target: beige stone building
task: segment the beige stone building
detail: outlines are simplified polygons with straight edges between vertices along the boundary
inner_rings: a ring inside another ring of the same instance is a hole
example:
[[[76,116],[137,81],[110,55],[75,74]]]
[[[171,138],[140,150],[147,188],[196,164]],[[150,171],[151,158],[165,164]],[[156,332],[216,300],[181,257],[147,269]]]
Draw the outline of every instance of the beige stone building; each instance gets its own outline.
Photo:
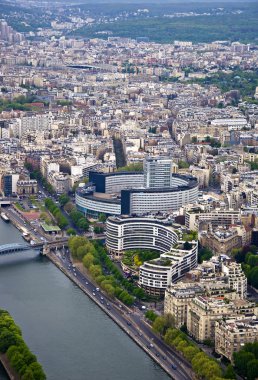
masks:
[[[208,232],[204,232],[200,235],[200,239],[201,245],[210,249],[217,254],[222,254],[229,255],[234,248],[240,248],[242,245],[242,238],[238,234],[237,229],[216,229],[218,230]]]
[[[215,351],[220,354],[227,358],[228,360],[232,361],[233,357],[233,353],[238,351],[247,343],[252,343],[258,340],[258,320],[255,318],[245,318],[235,318],[224,320],[220,320],[215,322]]]
[[[215,299],[219,297],[224,298],[228,300],[238,300],[241,298],[239,293],[232,288],[232,284],[228,282],[228,276],[223,277],[224,279],[219,280],[216,276],[203,279],[198,282],[181,282],[174,284],[172,284],[166,289],[164,303],[164,313],[169,313],[174,315],[177,328],[187,324],[187,317],[189,310],[189,306],[193,299],[199,295],[201,295],[214,298]]]
[[[187,319],[188,305],[197,294],[203,294],[203,288],[199,284],[189,283],[180,283],[178,284],[173,284],[166,289],[164,303],[164,312],[172,314],[175,318],[176,327],[179,328],[187,323]]]
[[[257,315],[257,308],[254,303],[249,302],[245,300],[239,300],[231,301],[225,298],[224,299],[218,298],[215,299],[213,298],[202,296],[197,296],[189,303],[187,317],[187,329],[189,333],[192,337],[198,341],[203,341],[207,339],[215,340],[215,323],[223,318],[228,317],[247,314],[250,315]]]
[[[38,190],[38,184],[36,180],[18,180],[17,183],[17,194],[20,195],[28,195],[37,194]]]
[[[247,279],[241,267],[241,265],[234,262],[233,262],[226,265],[222,264],[222,271],[227,277],[230,288],[235,290],[239,295],[240,298],[242,299],[246,298],[247,294]]]

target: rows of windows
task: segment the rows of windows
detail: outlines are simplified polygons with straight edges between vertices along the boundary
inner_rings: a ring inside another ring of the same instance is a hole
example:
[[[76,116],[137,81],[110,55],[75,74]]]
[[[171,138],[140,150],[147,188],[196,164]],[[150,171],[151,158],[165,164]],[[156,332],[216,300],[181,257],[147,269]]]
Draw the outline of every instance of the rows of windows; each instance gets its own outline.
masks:
[[[77,195],[76,196],[76,205],[82,208],[84,208],[86,213],[88,213],[88,209],[90,211],[95,211],[101,213],[106,213],[112,215],[120,215],[121,213],[121,208],[120,204],[118,204],[103,202],[96,200],[96,201],[91,199],[83,198]]]

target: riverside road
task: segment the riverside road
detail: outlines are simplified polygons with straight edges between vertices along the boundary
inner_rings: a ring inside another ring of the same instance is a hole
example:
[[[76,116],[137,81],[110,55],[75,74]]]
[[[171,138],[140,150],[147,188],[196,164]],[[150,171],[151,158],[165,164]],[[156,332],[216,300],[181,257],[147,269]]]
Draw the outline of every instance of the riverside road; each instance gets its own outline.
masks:
[[[141,310],[128,308],[116,300],[113,300],[108,297],[99,289],[93,283],[90,278],[85,276],[79,269],[73,266],[68,249],[61,252],[59,251],[51,255],[53,260],[60,268],[65,273],[92,299],[137,343],[143,349],[175,380],[192,380],[192,373],[190,364],[180,355],[162,341],[158,336],[154,334],[149,326],[144,320],[144,316]]]
[[[143,312],[138,308],[130,309],[117,301],[112,300],[100,291],[96,291],[96,287],[91,280],[79,271],[78,268],[74,268],[67,249],[61,254],[57,251],[55,255],[51,255],[59,268],[66,274],[96,303],[101,307],[103,311],[119,325],[124,331],[166,371],[169,376],[176,380],[188,380],[192,379],[191,367],[187,361],[173,349],[169,347],[156,335],[152,331],[148,324],[145,322]],[[40,241],[43,237],[45,241],[46,236],[42,237],[42,233],[38,230],[37,226],[31,227],[29,223],[25,223],[17,211],[9,208],[7,212],[11,218],[19,226],[28,230],[36,241]]]

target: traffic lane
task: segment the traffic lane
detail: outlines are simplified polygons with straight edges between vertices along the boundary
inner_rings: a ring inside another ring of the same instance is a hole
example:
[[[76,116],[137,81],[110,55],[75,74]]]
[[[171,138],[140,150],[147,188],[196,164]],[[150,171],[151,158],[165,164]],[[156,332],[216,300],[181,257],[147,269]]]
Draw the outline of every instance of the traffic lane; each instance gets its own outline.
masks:
[[[7,212],[19,225],[29,231],[32,237],[32,239],[40,240],[42,236],[38,231],[36,232],[34,231],[34,227],[28,222],[19,215],[16,211],[16,210],[9,208]]]
[[[96,291],[95,285],[88,282],[87,288],[91,290],[95,295],[97,299],[103,297],[103,304],[105,307],[109,300],[110,304],[109,311],[112,310],[113,313],[122,323],[127,324],[127,329],[137,336],[141,337],[140,339],[146,347],[153,343],[152,338],[157,338],[154,334],[150,334],[146,339],[142,338],[143,334],[139,334],[139,327],[138,326],[135,328],[132,323],[120,308],[118,308],[117,304],[113,302],[113,309],[112,306],[112,302],[102,293]],[[156,344],[158,344],[158,347],[154,347],[160,357],[164,360],[163,357],[166,357],[166,361],[168,358],[169,365],[173,364],[178,366],[177,372],[180,373],[183,379],[190,379],[186,372],[180,369],[181,363],[173,356],[171,356],[171,352],[167,351],[167,346],[164,344],[162,344],[162,351],[160,351],[160,343],[164,343],[156,339]],[[77,278],[84,287],[85,285],[85,277],[78,272],[80,271],[76,271]],[[144,324],[140,327],[144,327],[145,332],[149,333],[149,330]],[[130,325],[128,325],[129,321]]]
[[[70,272],[76,275],[77,279],[84,288],[87,281],[87,289],[94,293],[97,300],[104,303],[101,305],[106,308],[110,312],[124,325],[126,326],[127,332],[133,335],[137,336],[137,338],[149,353],[156,355],[158,359],[156,360],[162,361],[163,365],[165,365],[169,372],[171,372],[171,365],[177,365],[176,373],[174,376],[183,380],[192,380],[184,369],[180,368],[180,364],[167,350],[167,346],[163,344],[162,349],[159,345],[161,341],[157,340],[154,347],[150,348],[150,344],[153,344],[153,340],[148,336],[144,336],[144,331],[139,330],[139,325],[136,326],[134,325],[135,321],[129,317],[130,314],[126,313],[125,309],[119,307],[119,303],[111,301],[100,291],[96,291],[96,286],[87,279],[85,281],[85,276],[76,268]],[[68,269],[71,262],[62,260],[63,263]],[[146,326],[141,324],[144,328],[145,331],[146,328]],[[156,337],[153,333],[150,337]],[[109,308],[107,308],[107,303],[109,304]],[[149,328],[146,331],[149,332]],[[158,346],[156,347],[156,343]]]
[[[119,308],[118,310],[116,304],[112,307],[110,303],[110,308],[107,310],[111,311],[114,316],[124,324],[127,324],[127,329],[131,334],[135,335],[144,347],[148,349],[148,351],[156,355],[163,363],[170,371],[172,364],[178,366],[177,373],[180,375],[181,379],[186,380],[191,379],[186,372],[181,371],[180,367],[180,363],[177,362],[174,357],[171,357],[166,351],[162,351],[158,345],[158,347],[154,346],[155,347],[150,348],[150,344],[154,344],[149,338],[144,336],[139,330],[138,326],[134,326],[133,322],[126,316],[129,315],[125,313]],[[106,303],[102,302],[105,307],[109,299],[107,299],[103,293],[97,292],[94,285],[92,285],[92,289],[95,295],[98,300],[102,298]],[[82,279],[82,286],[84,283]]]
[[[171,360],[174,360],[174,364],[175,364],[179,367],[184,368],[182,367],[183,365],[187,368],[183,370],[185,374],[186,369],[191,370],[191,367],[189,363],[174,350],[165,344],[163,340],[160,339],[154,334],[151,331],[145,324],[143,321],[140,321],[139,324],[141,328],[152,341],[160,347],[162,348],[162,349]]]

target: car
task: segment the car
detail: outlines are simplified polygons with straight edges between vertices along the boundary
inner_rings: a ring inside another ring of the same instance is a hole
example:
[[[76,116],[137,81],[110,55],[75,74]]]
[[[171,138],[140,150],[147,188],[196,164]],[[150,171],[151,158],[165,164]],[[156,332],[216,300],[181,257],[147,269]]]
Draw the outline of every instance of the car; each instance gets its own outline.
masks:
[[[107,306],[109,306],[109,303],[107,303]]]
[[[75,274],[74,272],[74,276],[77,276],[76,272]]]
[[[177,366],[176,365],[172,363],[171,365],[172,369],[176,370],[177,368]]]
[[[97,286],[96,291],[98,291],[99,293],[100,290]]]
[[[104,301],[101,300],[101,304],[104,304]]]
[[[103,297],[101,295],[101,300],[103,300]]]
[[[160,356],[159,353],[156,353],[156,356],[159,357]]]
[[[88,282],[86,280],[85,284],[88,285]]]
[[[110,310],[111,310],[110,306],[108,306],[107,309]]]
[[[131,326],[131,322],[127,321],[127,325],[130,326]]]
[[[93,296],[97,296],[96,295],[93,291],[92,295],[93,293]]]
[[[166,360],[166,356],[161,357],[164,359],[162,360]]]
[[[154,347],[152,343],[151,342],[150,346],[152,349]]]

